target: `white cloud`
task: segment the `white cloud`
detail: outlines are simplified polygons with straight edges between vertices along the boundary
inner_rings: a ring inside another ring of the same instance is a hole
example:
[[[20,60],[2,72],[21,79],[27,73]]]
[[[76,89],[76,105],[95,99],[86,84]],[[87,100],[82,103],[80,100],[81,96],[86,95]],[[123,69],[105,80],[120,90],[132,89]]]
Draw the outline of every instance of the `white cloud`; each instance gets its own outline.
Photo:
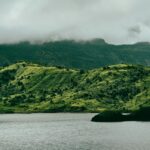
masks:
[[[32,0],[0,0],[0,43],[5,43],[21,41],[26,40],[42,40],[42,41],[54,39],[67,39],[65,38],[80,39],[103,38],[107,41],[113,43],[131,43],[139,41],[149,41],[150,29],[150,10],[149,8],[150,4],[149,0],[89,0],[38,0],[34,1]]]

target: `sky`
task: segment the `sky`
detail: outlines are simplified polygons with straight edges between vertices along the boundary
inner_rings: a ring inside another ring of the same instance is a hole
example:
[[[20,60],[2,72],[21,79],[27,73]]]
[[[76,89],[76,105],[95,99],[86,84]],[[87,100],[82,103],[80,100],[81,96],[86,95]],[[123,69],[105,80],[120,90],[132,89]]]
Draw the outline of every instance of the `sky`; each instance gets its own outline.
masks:
[[[150,42],[150,0],[0,0],[0,43],[13,43],[23,41],[40,42],[55,40],[69,39],[82,40],[88,40],[96,38],[100,38],[104,39],[109,43],[117,44],[121,44],[134,43],[144,41]]]

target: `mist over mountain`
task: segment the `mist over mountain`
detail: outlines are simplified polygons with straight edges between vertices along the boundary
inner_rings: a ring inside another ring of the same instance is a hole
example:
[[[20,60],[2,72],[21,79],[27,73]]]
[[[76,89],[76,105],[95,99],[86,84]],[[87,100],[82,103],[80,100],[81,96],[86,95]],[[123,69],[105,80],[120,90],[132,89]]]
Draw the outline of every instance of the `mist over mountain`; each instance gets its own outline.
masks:
[[[55,40],[68,39],[83,40],[87,40],[100,37],[106,39],[108,42],[117,44],[124,43],[132,43],[142,41],[149,41],[150,29],[150,21],[149,17],[150,11],[149,7],[150,5],[150,0],[121,0],[108,0],[110,1],[102,0],[50,0],[36,0],[36,5],[33,0],[0,0],[0,43],[13,43],[27,40],[30,41],[36,41],[40,40],[42,41]]]
[[[109,44],[102,39],[92,39],[94,40],[84,41],[65,40],[59,41],[54,41],[42,43],[38,43],[22,42],[14,44],[1,44],[0,47],[0,65],[2,66],[20,61],[27,61],[44,65],[55,66],[63,66],[71,68],[79,68],[86,69],[97,68],[101,66],[103,66],[121,63],[135,64],[150,65],[150,44],[147,42],[142,42],[131,45],[115,45]]]

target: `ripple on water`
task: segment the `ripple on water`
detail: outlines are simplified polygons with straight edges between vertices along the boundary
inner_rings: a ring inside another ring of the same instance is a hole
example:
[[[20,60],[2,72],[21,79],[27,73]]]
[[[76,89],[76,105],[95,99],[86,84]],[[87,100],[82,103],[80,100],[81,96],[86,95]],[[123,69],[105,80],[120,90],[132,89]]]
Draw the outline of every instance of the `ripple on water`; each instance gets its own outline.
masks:
[[[56,114],[14,114],[0,115],[0,150],[149,150],[150,146],[150,141],[149,143],[150,135],[150,122],[131,122],[109,123],[100,123],[90,122],[90,119],[96,114],[81,114],[61,113]]]

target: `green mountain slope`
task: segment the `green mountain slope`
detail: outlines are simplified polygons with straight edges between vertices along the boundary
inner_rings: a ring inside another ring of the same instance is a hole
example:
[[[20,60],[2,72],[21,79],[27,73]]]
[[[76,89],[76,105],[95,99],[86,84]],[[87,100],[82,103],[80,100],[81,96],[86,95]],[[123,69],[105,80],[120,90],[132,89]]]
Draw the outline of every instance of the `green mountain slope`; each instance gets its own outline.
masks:
[[[50,66],[54,65],[63,66],[71,68],[89,69],[98,68],[101,66],[123,63],[131,64],[135,64],[150,65],[150,44],[148,43],[139,43],[132,45],[112,45],[107,43],[103,40],[99,39],[94,39],[96,40],[89,41],[85,41],[77,42],[69,40],[60,41],[43,43],[44,44],[31,44],[28,42],[24,42],[16,44],[6,44],[0,45],[0,63],[1,67],[3,65],[15,63],[18,61],[22,60],[40,64],[45,65],[45,64]]]
[[[82,70],[62,68],[63,67],[48,67],[42,66],[35,64],[21,62],[9,66],[0,68],[0,111],[3,112],[99,112],[106,109],[137,109],[143,105],[150,106],[150,67],[145,67],[137,65],[125,65],[127,64],[114,65],[86,71]]]

